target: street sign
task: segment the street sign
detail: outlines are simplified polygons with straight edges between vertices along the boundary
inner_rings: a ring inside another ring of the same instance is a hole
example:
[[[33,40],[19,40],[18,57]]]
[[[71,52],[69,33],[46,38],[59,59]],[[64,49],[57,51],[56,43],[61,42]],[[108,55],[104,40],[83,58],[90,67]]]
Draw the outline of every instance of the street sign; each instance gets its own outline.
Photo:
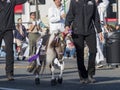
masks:
[[[14,11],[16,13],[21,13],[19,14],[23,13],[23,10],[24,8],[22,4],[20,5],[16,5]]]

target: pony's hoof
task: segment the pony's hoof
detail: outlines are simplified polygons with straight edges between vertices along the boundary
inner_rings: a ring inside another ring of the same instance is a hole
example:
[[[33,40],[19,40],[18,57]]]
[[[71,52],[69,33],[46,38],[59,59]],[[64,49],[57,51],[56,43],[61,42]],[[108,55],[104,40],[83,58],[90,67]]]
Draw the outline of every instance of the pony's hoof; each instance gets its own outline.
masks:
[[[35,84],[38,85],[40,84],[40,79],[39,78],[35,78]]]
[[[57,83],[56,79],[52,79],[51,82],[51,86],[55,86]]]
[[[61,84],[62,84],[63,80],[62,76],[61,79],[59,76],[58,78],[58,83]]]

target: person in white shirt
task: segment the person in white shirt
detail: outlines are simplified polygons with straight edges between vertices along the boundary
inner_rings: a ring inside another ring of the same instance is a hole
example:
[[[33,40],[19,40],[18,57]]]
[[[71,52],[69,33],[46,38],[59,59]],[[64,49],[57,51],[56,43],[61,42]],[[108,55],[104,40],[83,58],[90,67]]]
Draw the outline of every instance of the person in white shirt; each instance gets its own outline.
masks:
[[[96,0],[96,2],[98,6],[97,6],[100,18],[101,26],[103,33],[105,32],[104,27],[104,25],[102,25],[106,23],[105,20],[105,15],[107,8],[109,4],[109,0]],[[103,67],[102,62],[103,60],[104,62],[103,48],[103,44],[105,43],[101,42],[100,41],[98,35],[96,35],[97,39],[96,37],[97,41],[97,48],[96,61],[97,66],[96,67],[98,68]]]
[[[71,35],[72,34],[67,34],[66,39],[65,37],[66,45],[66,46],[64,54],[64,55],[65,60],[67,57],[68,52],[69,54],[69,59],[74,59],[75,51],[76,51],[75,48]]]
[[[57,30],[61,32],[64,32],[64,28],[65,16],[66,16],[63,5],[61,3],[62,0],[53,0],[55,4],[55,5],[49,8],[48,13],[48,17],[50,29],[50,34]]]
[[[109,0],[96,0],[96,3],[99,5],[97,6],[100,17],[100,21],[102,22],[106,21],[104,20],[106,11],[109,4]]]

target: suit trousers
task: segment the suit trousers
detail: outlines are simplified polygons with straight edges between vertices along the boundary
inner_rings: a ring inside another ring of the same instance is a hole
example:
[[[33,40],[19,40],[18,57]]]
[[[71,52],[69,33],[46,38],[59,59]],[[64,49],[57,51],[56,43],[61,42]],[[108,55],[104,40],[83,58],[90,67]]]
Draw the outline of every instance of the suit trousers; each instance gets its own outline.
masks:
[[[13,44],[13,31],[11,28],[10,30],[6,30],[6,31],[0,34],[0,46],[2,42],[2,38],[4,40],[5,44],[6,60],[6,66],[5,68],[6,72],[7,77],[8,75],[13,76],[14,72],[14,57]]]
[[[79,75],[83,78],[88,78],[88,75],[95,75],[95,59],[97,50],[96,45],[96,33],[91,33],[93,34],[85,35],[77,34],[73,34],[72,36],[76,49],[77,59],[77,63]],[[84,47],[85,41],[89,49],[89,59],[88,57],[89,61],[88,59],[88,65],[86,69],[86,66],[84,64]]]

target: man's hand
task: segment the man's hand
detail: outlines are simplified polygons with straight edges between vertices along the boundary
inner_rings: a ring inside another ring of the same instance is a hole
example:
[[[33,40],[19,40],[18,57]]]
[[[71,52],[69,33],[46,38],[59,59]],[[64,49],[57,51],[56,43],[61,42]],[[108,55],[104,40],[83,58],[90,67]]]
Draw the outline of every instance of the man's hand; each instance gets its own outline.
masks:
[[[99,34],[99,38],[102,43],[104,41],[104,37],[101,31]]]
[[[67,14],[62,14],[61,17],[63,19],[65,19],[66,15]]]
[[[70,29],[70,27],[68,26],[66,26],[64,32],[66,34],[68,34]]]

